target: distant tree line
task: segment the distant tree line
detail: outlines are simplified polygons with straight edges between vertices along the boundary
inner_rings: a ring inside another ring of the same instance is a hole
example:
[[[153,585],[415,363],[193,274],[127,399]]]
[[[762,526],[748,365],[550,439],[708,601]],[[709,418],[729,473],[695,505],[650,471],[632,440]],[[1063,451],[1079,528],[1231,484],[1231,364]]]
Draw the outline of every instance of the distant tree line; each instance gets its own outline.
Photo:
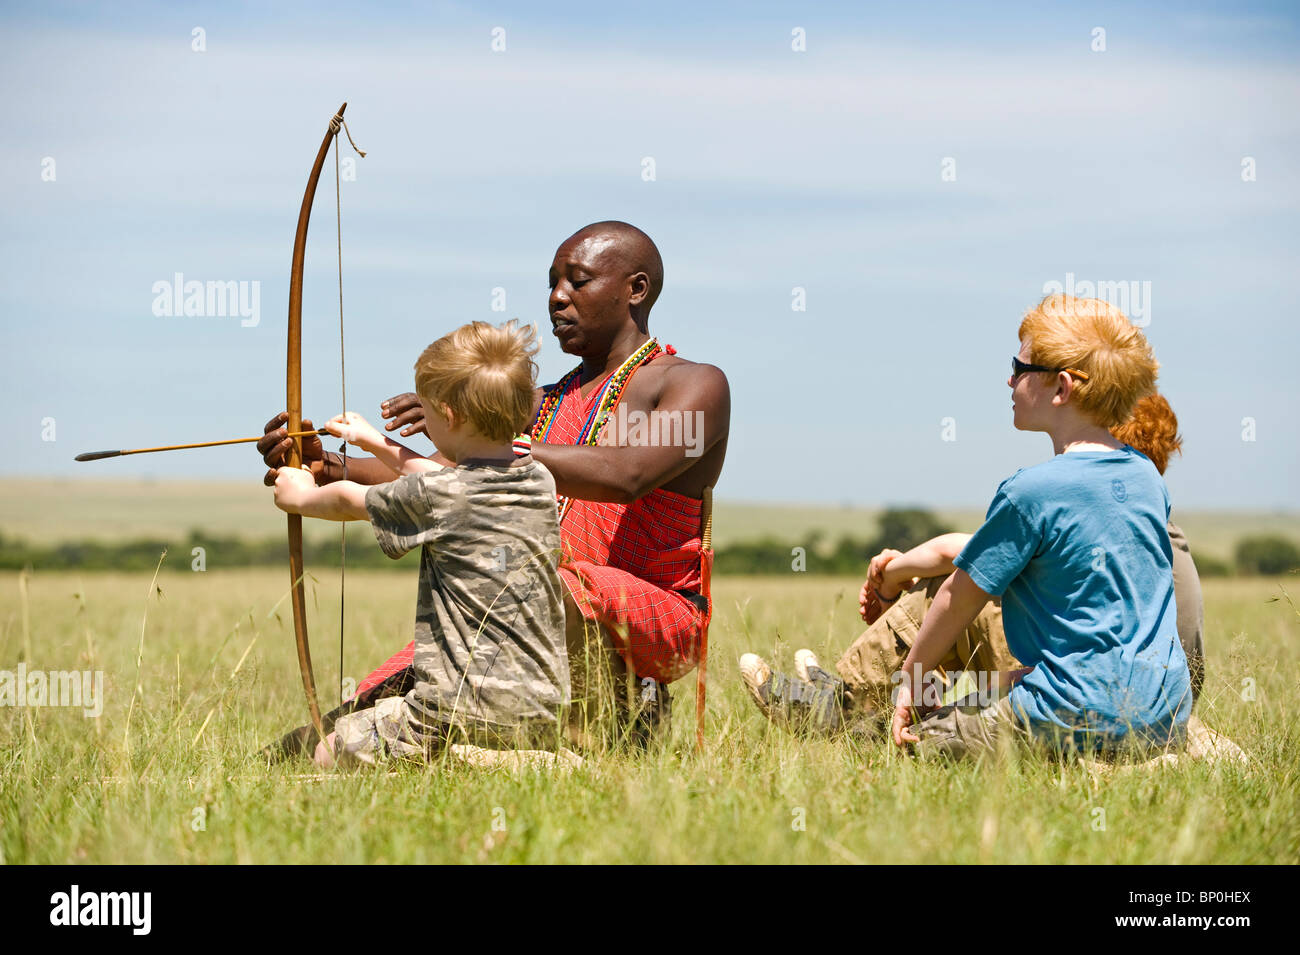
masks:
[[[258,540],[215,536],[194,530],[182,542],[148,539],[111,543],[100,542],[66,543],[42,547],[0,534],[0,570],[20,570],[27,566],[38,570],[133,571],[153,570],[164,548],[170,553],[164,566],[173,569],[217,569],[280,565],[286,562],[287,548],[283,537]],[[832,542],[818,530],[795,542],[767,538],[738,542],[716,549],[714,567],[718,574],[782,575],[797,572],[819,575],[860,575],[870,557],[887,547],[906,550],[930,538],[952,530],[926,509],[893,507],[880,516],[876,533],[869,537],[840,536]],[[1202,577],[1285,574],[1300,569],[1300,547],[1285,537],[1270,535],[1241,538],[1231,561],[1193,554]],[[348,568],[409,569],[419,558],[414,552],[395,562],[380,551],[369,534],[357,531],[350,537],[347,558]],[[320,568],[338,567],[341,551],[336,538],[304,541],[304,559],[309,566]]]
[[[250,539],[235,537],[218,537],[195,530],[183,542],[149,539],[118,542],[71,542],[43,547],[0,535],[0,570],[19,570],[27,566],[38,570],[132,571],[153,570],[165,549],[168,554],[163,566],[172,569],[226,569],[238,567],[273,566],[287,564],[287,541],[283,538]],[[412,561],[418,562],[418,553],[409,554],[395,562],[379,550],[371,535],[354,531],[349,537],[346,565],[350,568],[410,567]],[[311,567],[337,567],[340,562],[340,543],[336,539],[303,540],[304,562]]]
[[[867,561],[884,548],[889,547],[904,551],[935,536],[952,531],[927,510],[914,508],[886,510],[879,519],[877,534],[867,538],[855,538],[845,534],[829,545],[821,531],[812,532],[799,542],[780,541],[770,537],[731,544],[715,551],[714,572],[721,574],[785,574],[796,572],[829,575],[856,575],[864,572]]]

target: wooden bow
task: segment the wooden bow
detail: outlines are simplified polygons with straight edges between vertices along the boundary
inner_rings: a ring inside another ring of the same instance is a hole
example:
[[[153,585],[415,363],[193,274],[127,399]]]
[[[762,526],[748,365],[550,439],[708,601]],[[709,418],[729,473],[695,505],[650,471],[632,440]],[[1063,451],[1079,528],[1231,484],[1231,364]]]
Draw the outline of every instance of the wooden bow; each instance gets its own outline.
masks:
[[[302,431],[301,357],[301,315],[305,246],[312,207],[318,181],[331,144],[338,133],[346,105],[346,101],[331,120],[311,170],[300,211],[293,249],[288,310],[286,385],[287,430],[290,434]],[[322,724],[311,659],[306,618],[306,598],[302,541],[302,516],[295,514],[288,514],[289,558],[292,590],[291,597],[298,661],[313,726],[323,741],[326,735]],[[296,468],[302,464],[302,437],[294,437],[287,465]]]

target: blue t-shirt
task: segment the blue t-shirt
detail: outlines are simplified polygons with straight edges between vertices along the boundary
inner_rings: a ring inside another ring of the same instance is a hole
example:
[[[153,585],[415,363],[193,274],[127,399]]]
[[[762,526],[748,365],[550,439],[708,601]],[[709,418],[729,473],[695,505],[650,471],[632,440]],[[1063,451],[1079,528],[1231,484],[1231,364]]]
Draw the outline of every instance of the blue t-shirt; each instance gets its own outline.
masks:
[[[1001,483],[981,527],[953,562],[990,595],[1002,595],[1003,621],[1009,650],[1025,665],[1035,667],[1011,692],[1011,704],[1027,718],[1033,735],[1086,749],[1109,748],[1134,734],[1161,743],[1182,735],[1191,711],[1190,680],[1185,656],[1178,638],[1168,531],[1169,501],[1164,481],[1146,456],[1128,446],[1119,450],[1063,453],[1042,464],[1023,469]]]

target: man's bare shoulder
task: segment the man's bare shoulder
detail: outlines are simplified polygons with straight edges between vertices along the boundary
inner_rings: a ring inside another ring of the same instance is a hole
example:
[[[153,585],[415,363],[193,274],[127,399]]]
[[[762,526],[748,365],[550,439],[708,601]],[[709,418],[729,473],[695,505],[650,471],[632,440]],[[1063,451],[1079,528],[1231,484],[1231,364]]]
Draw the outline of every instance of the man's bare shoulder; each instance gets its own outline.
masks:
[[[646,377],[650,380],[654,380],[663,385],[689,382],[698,387],[727,387],[727,381],[725,373],[715,365],[691,361],[678,355],[663,355],[646,365],[643,371],[655,373]]]

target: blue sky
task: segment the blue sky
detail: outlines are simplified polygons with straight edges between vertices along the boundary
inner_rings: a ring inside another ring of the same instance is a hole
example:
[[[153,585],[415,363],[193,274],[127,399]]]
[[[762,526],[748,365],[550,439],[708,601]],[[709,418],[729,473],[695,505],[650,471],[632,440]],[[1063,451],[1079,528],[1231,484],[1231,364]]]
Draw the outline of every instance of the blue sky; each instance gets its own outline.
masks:
[[[284,320],[293,229],[308,169],[329,117],[345,98],[353,136],[369,155],[342,189],[349,404],[374,418],[379,400],[410,387],[410,366],[425,343],[469,319],[545,321],[546,271],[556,244],[587,221],[616,217],[638,223],[661,245],[667,278],[651,329],[687,357],[722,366],[733,387],[733,437],[719,495],[758,500],[983,506],[1002,477],[1051,454],[1046,436],[1015,433],[1005,378],[1020,316],[1052,281],[1131,282],[1150,289],[1149,334],[1187,444],[1166,475],[1176,507],[1300,508],[1297,390],[1300,175],[1300,15],[1285,5],[958,4],[749,4],[569,5],[129,4],[7,4],[0,18],[6,121],[0,144],[0,309],[5,327],[0,392],[12,426],[3,474],[261,478],[253,452],[234,448],[74,465],[77,451],[252,435],[283,402]],[[307,256],[304,389],[307,412],[323,418],[339,409],[333,168],[322,179]],[[260,282],[260,319],[155,316],[153,285],[178,273],[190,280]],[[547,335],[542,377],[552,381],[571,364]],[[805,289],[807,311],[791,310],[793,288]],[[492,311],[493,288],[505,288],[506,312]],[[791,50],[792,29],[805,30],[807,50]],[[491,50],[493,28],[504,28],[505,51]],[[655,159],[655,181],[641,178],[645,156]],[[192,50],[193,28],[203,28],[206,50]],[[1255,181],[1242,181],[1244,158],[1254,159]]]

